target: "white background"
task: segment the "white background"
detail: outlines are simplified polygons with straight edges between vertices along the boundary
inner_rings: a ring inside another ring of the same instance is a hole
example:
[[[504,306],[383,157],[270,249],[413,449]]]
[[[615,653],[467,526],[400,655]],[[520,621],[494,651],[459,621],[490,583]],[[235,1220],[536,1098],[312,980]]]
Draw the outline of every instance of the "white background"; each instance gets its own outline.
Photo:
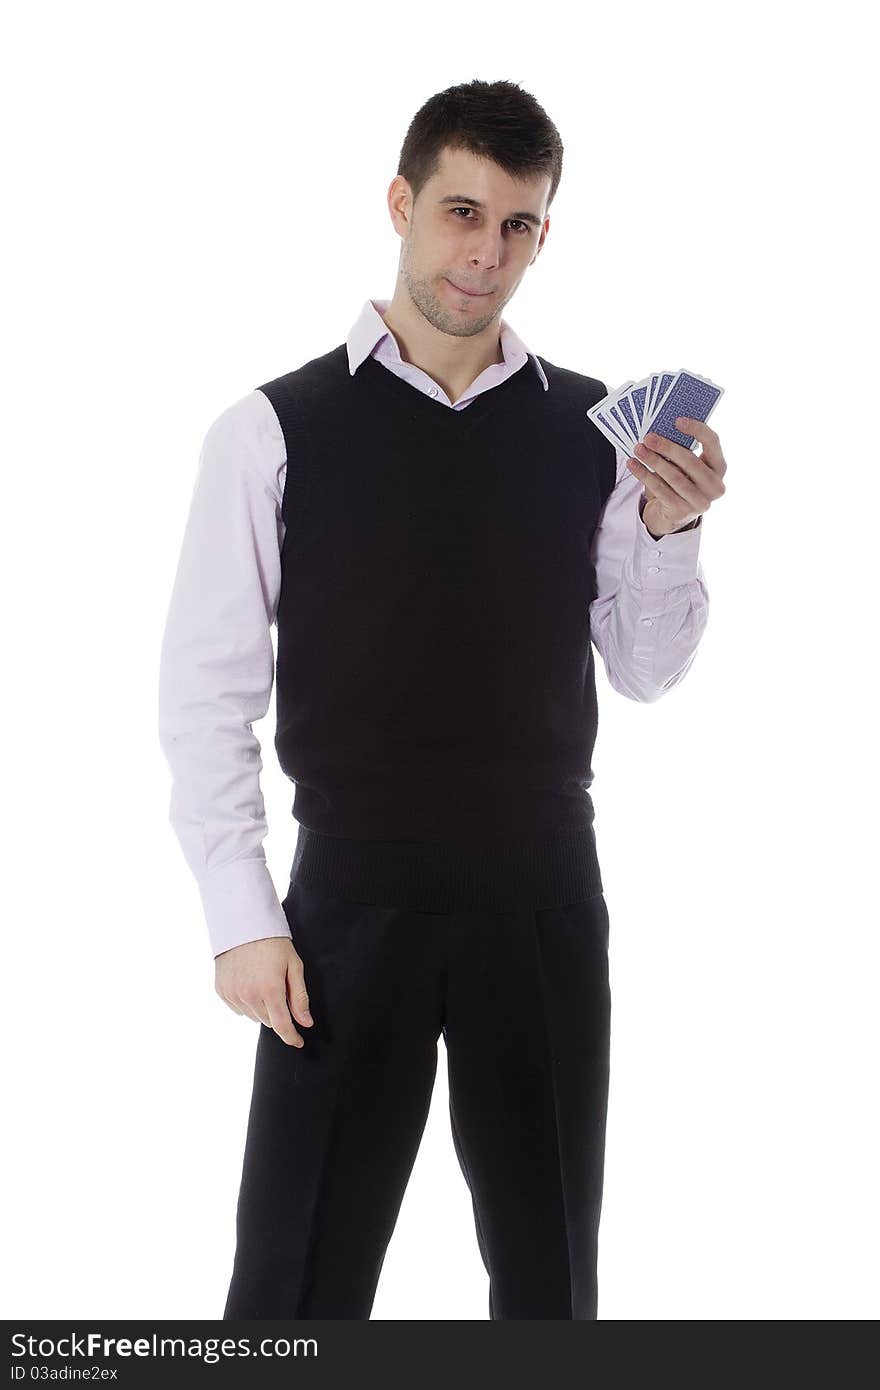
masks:
[[[601,1240],[601,1319],[874,1319],[880,1313],[876,854],[877,328],[874,59],[864,4],[817,4],[437,7],[188,4],[21,6],[7,24],[2,92],[7,143],[4,291],[5,870],[4,875],[4,1317],[220,1318],[226,1294],[257,1028],[218,1000],[200,900],[167,819],[170,778],[157,742],[158,648],[201,442],[212,419],[246,391],[343,341],[365,298],[392,295],[399,247],[385,200],[407,124],[431,93],[474,77],[515,80],[535,95],[561,130],[566,158],[546,245],[505,314],[533,351],[614,385],[668,365],[693,368],[726,388],[713,419],[727,459],[726,493],[704,518],[700,555],[711,597],[709,626],[686,680],[655,705],[638,705],[613,692],[597,657],[600,718],[592,794],[611,930],[612,1072]],[[487,1319],[487,1290],[467,1191],[451,1146],[442,1042],[433,1109],[379,1283],[374,1319]],[[274,704],[257,730],[263,746],[269,866],[283,896],[293,851],[292,790],[274,761]]]

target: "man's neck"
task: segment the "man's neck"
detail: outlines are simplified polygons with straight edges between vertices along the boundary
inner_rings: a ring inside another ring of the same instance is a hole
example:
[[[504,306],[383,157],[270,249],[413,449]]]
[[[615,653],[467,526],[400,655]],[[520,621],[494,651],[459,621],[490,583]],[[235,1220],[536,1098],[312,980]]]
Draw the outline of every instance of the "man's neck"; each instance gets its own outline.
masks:
[[[421,325],[428,333],[424,336],[405,312],[401,314],[391,302],[382,317],[395,338],[402,360],[418,367],[440,385],[453,405],[461,397],[473,382],[487,367],[504,361],[499,325],[493,325],[490,339],[481,334],[477,339],[459,338],[443,335],[422,320]]]

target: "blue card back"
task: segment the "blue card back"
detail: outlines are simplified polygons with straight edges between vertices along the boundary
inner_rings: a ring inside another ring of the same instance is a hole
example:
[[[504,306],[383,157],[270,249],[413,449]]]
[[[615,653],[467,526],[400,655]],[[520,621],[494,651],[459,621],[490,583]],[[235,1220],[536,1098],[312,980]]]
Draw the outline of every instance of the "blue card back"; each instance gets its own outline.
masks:
[[[703,422],[707,419],[722,393],[722,389],[686,371],[680,371],[662,401],[651,423],[651,431],[662,437],[690,449],[694,442],[694,436],[684,433],[675,427],[675,421],[680,415]]]

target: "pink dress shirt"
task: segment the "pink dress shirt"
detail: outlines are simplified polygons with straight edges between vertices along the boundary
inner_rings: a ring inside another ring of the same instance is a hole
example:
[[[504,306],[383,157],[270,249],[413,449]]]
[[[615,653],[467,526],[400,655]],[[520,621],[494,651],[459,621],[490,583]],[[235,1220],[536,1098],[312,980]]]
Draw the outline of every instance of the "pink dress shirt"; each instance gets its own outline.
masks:
[[[261,746],[252,726],[267,713],[275,675],[272,635],[281,578],[280,551],[285,529],[280,511],[287,462],[282,432],[269,400],[256,388],[226,408],[211,424],[204,438],[161,648],[159,680],[159,738],[172,775],[170,821],[200,891],[213,956],[251,940],[291,935],[266,862],[263,843],[268,828],[260,782]],[[598,596],[590,606],[591,640],[602,658],[609,685],[630,700],[655,701],[682,679],[692,662],[707,621],[709,597],[698,556],[702,526],[654,540],[640,518],[645,492],[618,450],[616,484],[607,501],[593,544]],[[371,352],[392,372],[456,411],[518,370],[536,370],[549,390],[541,365],[503,318],[499,328],[504,362],[489,365],[453,405],[441,387],[422,370],[401,358],[397,342],[382,318],[390,300],[367,300],[346,341],[351,374]],[[585,415],[584,432],[594,428]]]

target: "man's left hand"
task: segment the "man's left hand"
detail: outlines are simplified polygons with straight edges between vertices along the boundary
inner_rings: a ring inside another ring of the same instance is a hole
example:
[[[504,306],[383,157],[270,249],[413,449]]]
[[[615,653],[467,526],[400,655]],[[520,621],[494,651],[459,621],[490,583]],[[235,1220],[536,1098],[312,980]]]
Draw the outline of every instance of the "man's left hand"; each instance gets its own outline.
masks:
[[[641,517],[649,533],[657,537],[685,528],[698,519],[726,490],[722,480],[727,468],[718,434],[703,422],[680,417],[675,422],[676,428],[693,436],[702,443],[702,453],[698,456],[688,449],[654,433],[647,433],[644,443],[636,446],[635,453],[656,471],[650,472],[644,463],[629,458],[626,465],[642,481],[648,497]]]

